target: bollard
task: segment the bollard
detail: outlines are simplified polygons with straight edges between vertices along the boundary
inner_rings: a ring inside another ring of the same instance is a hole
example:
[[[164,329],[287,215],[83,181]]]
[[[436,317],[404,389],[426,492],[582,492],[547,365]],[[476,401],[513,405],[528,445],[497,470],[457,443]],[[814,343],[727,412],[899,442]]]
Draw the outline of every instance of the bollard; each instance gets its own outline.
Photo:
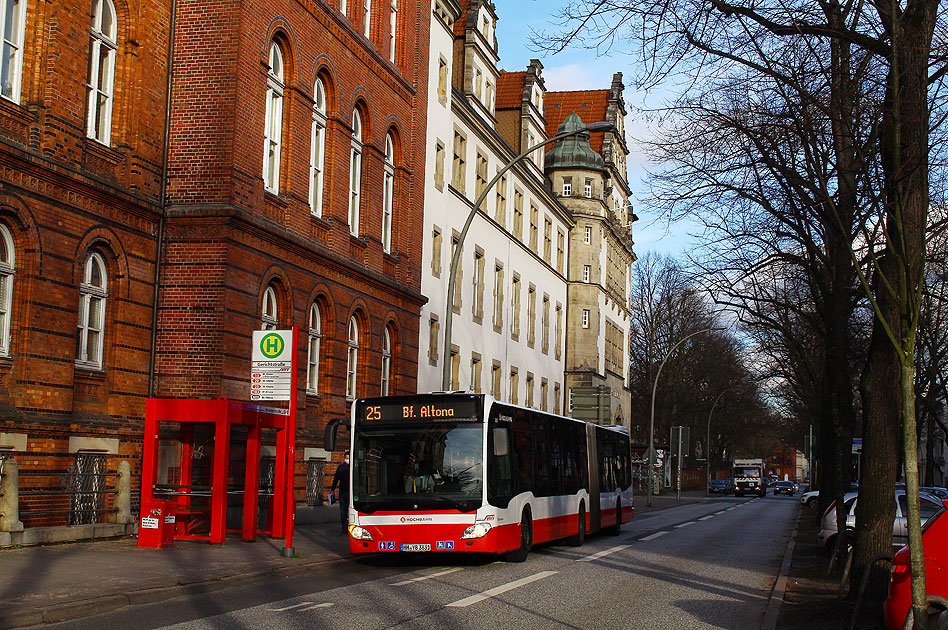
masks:
[[[122,460],[118,463],[117,470],[118,475],[116,479],[114,504],[115,512],[110,515],[110,521],[117,524],[127,524],[134,523],[135,519],[131,512],[131,494],[130,465],[127,460]]]
[[[23,523],[19,520],[18,487],[18,464],[15,460],[7,459],[3,466],[3,474],[0,478],[0,511],[0,532],[20,532],[24,530]]]

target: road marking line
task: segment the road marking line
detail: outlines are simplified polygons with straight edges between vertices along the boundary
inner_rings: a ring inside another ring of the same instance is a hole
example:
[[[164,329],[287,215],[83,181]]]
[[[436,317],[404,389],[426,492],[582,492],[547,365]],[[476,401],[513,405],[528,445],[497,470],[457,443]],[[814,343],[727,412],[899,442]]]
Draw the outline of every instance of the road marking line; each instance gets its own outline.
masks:
[[[668,533],[667,531],[659,531],[652,534],[639,539],[641,541],[647,541],[655,539]]]
[[[449,569],[443,571],[414,578],[394,583],[390,586],[402,586],[427,580],[439,577],[463,570],[463,567],[457,567]]]
[[[300,609],[299,612],[302,612],[317,609],[332,607],[335,603],[326,602],[324,603],[316,604],[307,608]]]
[[[282,608],[278,609],[267,609],[271,612],[282,612],[305,606],[308,606],[312,604],[312,602],[302,602],[302,603]]]
[[[697,520],[702,521],[707,520],[714,517],[713,513],[712,515],[708,515],[700,518]]]
[[[692,521],[693,522],[688,522],[679,524],[674,527],[678,528],[682,528],[696,523]]]
[[[446,607],[466,607],[503,593],[542,579],[558,573],[557,571],[545,571],[487,590],[475,595],[447,604]]]
[[[576,561],[583,562],[590,562],[611,554],[622,550],[627,548],[632,545],[620,545],[579,559]]]

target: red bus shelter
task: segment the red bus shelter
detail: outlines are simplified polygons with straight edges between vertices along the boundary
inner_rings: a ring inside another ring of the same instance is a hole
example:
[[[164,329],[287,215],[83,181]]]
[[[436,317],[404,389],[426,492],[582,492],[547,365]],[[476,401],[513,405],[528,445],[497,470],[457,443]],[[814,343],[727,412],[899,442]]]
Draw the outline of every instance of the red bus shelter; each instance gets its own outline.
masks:
[[[240,531],[243,540],[254,541],[258,533],[287,538],[287,548],[292,537],[294,472],[295,426],[289,409],[260,406],[226,399],[176,399],[148,398],[146,408],[142,471],[141,502],[143,507],[163,499],[171,501],[176,509],[173,540],[200,540],[222,544],[225,538],[228,496],[242,495],[242,525]],[[257,529],[261,451],[261,431],[266,428],[276,429],[276,450],[272,507],[266,527]],[[177,423],[180,457],[176,480],[158,485],[159,438],[161,423]],[[195,428],[198,423],[207,423],[213,428],[212,453],[207,453],[211,466],[209,483],[193,484],[193,455],[206,455],[195,451]],[[228,487],[232,429],[236,426],[246,426],[246,450],[243,489]],[[203,522],[202,533],[195,533],[194,523]]]

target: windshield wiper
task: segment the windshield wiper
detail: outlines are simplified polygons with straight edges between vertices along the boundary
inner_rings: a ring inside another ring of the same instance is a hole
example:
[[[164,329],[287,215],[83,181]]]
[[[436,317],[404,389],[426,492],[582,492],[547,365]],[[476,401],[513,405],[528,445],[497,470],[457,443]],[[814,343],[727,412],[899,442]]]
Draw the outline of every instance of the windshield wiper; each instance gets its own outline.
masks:
[[[477,507],[471,507],[471,503],[468,501],[457,500],[447,496],[434,494],[432,498],[447,502],[462,512],[468,512],[475,511]]]

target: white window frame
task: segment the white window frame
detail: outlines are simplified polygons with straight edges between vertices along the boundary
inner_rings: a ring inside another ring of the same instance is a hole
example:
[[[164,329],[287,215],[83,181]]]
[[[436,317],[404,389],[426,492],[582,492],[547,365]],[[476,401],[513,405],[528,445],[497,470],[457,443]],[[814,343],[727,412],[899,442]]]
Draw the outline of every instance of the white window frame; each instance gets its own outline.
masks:
[[[386,135],[384,170],[383,194],[382,231],[382,241],[383,251],[391,254],[392,248],[393,213],[395,173],[394,154],[394,141],[391,134]]]
[[[392,352],[391,341],[391,334],[388,326],[383,330],[382,349],[381,380],[380,389],[380,396],[388,396],[390,393]]]
[[[397,0],[391,0],[390,11],[390,41],[389,60],[395,64],[396,52],[397,14],[398,9],[397,4]]]
[[[264,292],[261,307],[261,330],[276,330],[279,324],[278,315],[278,305],[276,296],[276,292],[273,286],[269,284]]]
[[[91,44],[90,49],[89,72],[87,84],[87,137],[109,146],[111,139],[111,124],[114,95],[114,80],[117,45],[117,16],[112,0],[94,0],[90,32]]]
[[[93,252],[87,256],[83,266],[83,273],[79,289],[80,296],[77,331],[77,351],[76,364],[87,368],[102,369],[104,333],[108,292],[108,270],[101,253]],[[94,305],[98,305],[99,322],[91,322],[91,315]],[[99,282],[97,285],[93,278],[93,272],[97,267],[99,272]],[[92,351],[94,355],[90,356],[90,335],[94,335]]]
[[[0,224],[0,237],[4,248],[0,255],[0,356],[10,356],[11,333],[10,329],[12,317],[12,299],[15,268],[15,249],[12,235],[6,225]]]
[[[3,33],[3,47],[0,65],[0,96],[19,103],[21,93],[23,48],[27,7],[27,0],[4,0],[4,9],[0,15],[0,33]],[[9,15],[13,22],[12,26],[6,23]]]
[[[347,399],[351,400],[355,399],[357,391],[358,369],[359,334],[359,326],[356,318],[354,315],[349,319],[347,346],[347,370],[346,393]]]
[[[562,185],[562,196],[567,197],[571,196],[571,182],[572,182],[571,178],[564,178]]]
[[[363,144],[363,131],[361,115],[358,110],[354,108],[352,116],[352,130],[350,160],[350,183],[348,217],[350,225],[350,234],[359,237],[359,229],[361,194],[362,160]]]
[[[314,87],[314,100],[311,139],[310,172],[310,202],[311,214],[318,217],[322,217],[322,204],[325,158],[326,126],[327,122],[325,85],[321,79],[317,78]]]
[[[591,242],[591,236],[592,230],[591,226],[585,226],[584,231],[584,244],[590,244]]]
[[[371,28],[371,0],[363,0],[363,33],[366,38],[370,38]]]
[[[318,304],[314,302],[311,306],[309,319],[308,340],[307,373],[307,392],[313,394],[318,394],[319,376],[319,367],[321,344],[321,318],[322,320],[321,310]]]
[[[279,193],[281,150],[283,115],[283,101],[285,85],[284,80],[284,67],[282,50],[276,41],[271,42],[269,58],[270,67],[268,71],[267,82],[265,124],[263,166],[262,172],[265,189],[275,194]]]
[[[587,329],[589,328],[590,313],[589,309],[582,309],[582,328]]]
[[[583,268],[583,282],[585,283],[589,283],[590,281],[591,270],[591,266],[589,265],[584,265]]]

